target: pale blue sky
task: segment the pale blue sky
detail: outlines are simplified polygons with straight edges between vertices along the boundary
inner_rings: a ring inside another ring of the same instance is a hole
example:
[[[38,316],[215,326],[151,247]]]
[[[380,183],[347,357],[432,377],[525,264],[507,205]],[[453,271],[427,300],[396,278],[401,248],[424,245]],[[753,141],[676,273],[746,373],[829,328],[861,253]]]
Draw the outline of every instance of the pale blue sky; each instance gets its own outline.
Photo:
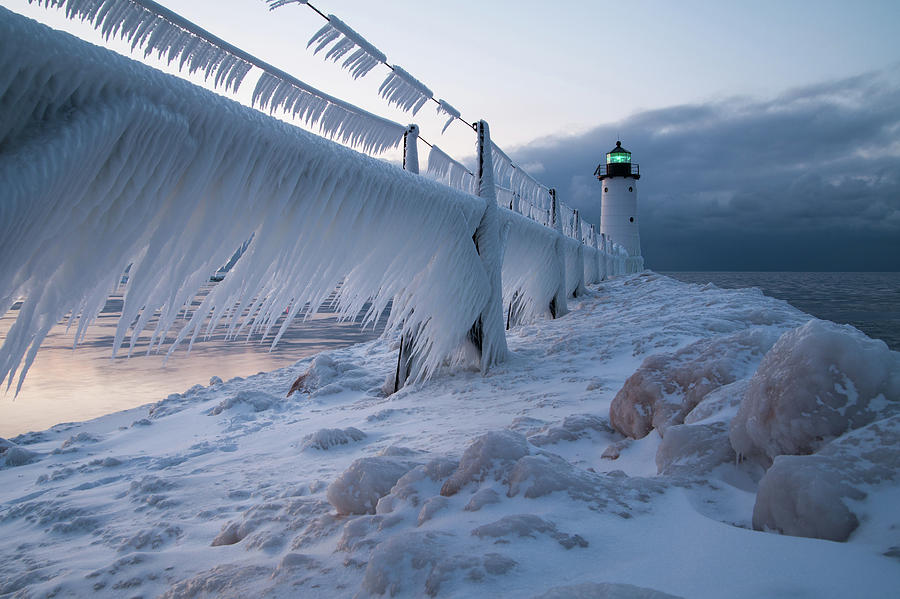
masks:
[[[900,1],[835,2],[831,0],[731,2],[695,1],[635,1],[631,2],[460,0],[454,2],[345,0],[312,0],[321,11],[337,15],[384,52],[390,62],[401,65],[461,111],[465,119],[488,119],[497,143],[510,148],[553,134],[571,135],[603,123],[620,122],[626,139],[630,113],[744,95],[765,99],[790,88],[874,70],[900,60]],[[418,121],[426,138],[461,155],[471,148],[471,134],[456,124],[443,139],[440,134],[441,121],[429,104],[415,117],[390,108],[376,93],[386,70],[379,67],[363,80],[354,82],[336,66],[311,55],[304,45],[324,21],[305,6],[293,4],[270,12],[262,0],[162,0],[162,4],[263,59],[328,92],[400,122]],[[96,41],[98,36],[24,0],[0,0],[1,5]]]

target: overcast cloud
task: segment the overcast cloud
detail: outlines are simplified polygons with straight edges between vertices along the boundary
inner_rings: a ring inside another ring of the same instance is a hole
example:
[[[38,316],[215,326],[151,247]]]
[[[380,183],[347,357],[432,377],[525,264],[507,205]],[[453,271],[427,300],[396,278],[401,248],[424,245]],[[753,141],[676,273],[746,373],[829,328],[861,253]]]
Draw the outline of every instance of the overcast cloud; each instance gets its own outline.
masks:
[[[544,182],[556,186],[563,200],[581,211],[590,222],[599,222],[601,188],[591,174],[616,141],[617,132],[641,169],[639,212],[643,253],[650,268],[662,270],[900,270],[900,65],[892,69],[794,90],[768,101],[733,98],[697,105],[684,105],[634,114],[623,122],[599,126],[581,135],[560,139],[541,139],[518,149],[512,154]]]

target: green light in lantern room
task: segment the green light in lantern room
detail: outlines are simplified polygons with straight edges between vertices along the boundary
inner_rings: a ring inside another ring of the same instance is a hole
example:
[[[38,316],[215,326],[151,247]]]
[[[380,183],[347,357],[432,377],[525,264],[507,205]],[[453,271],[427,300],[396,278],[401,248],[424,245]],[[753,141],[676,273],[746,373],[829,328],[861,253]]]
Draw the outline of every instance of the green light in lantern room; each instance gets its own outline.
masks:
[[[631,154],[628,152],[616,152],[612,153],[607,153],[607,163],[631,163]]]

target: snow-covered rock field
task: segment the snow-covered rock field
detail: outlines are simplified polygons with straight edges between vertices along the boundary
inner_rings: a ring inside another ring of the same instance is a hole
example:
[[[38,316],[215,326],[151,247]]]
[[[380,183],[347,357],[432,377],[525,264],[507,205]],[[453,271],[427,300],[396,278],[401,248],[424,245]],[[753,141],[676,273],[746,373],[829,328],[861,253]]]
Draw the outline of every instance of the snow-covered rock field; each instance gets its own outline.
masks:
[[[17,437],[0,444],[0,597],[540,597],[544,598],[897,597],[900,576],[900,354],[850,328],[816,320],[753,289],[737,291],[686,284],[649,272],[590,286],[587,296],[571,301],[569,315],[509,330],[510,360],[486,374],[457,368],[385,398],[382,388],[396,364],[398,338],[386,338],[305,359],[276,372],[195,387],[148,406]],[[301,390],[285,397],[293,382],[305,373]]]

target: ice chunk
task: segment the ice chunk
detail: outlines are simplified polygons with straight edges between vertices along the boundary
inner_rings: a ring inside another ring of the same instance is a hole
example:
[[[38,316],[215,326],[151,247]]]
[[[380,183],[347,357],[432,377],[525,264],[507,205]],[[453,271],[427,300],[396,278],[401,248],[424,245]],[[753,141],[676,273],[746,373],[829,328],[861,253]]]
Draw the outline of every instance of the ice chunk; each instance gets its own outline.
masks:
[[[23,466],[36,460],[39,456],[39,454],[19,446],[12,446],[2,453],[2,466],[13,467]]]
[[[731,424],[730,439],[735,450],[744,456],[757,455],[769,461],[780,454],[810,454],[844,433],[900,411],[900,353],[889,350],[883,341],[870,339],[853,327],[819,320],[813,320],[784,334],[762,360],[751,380],[737,414]]]
[[[355,460],[338,478],[329,485],[326,491],[326,497],[339,514],[374,514],[379,499],[389,493],[391,489],[404,474],[412,467],[393,458],[383,457],[367,457]]]
[[[588,542],[578,534],[570,535],[559,532],[555,524],[545,520],[533,514],[519,514],[504,517],[497,521],[475,528],[471,533],[479,538],[522,537],[536,538],[539,534],[549,536],[567,549],[575,547],[588,547]]]
[[[896,482],[900,477],[900,415],[895,415],[844,435],[826,446],[817,454],[806,456],[777,456],[760,483],[753,514],[753,527],[759,530],[775,530],[789,535],[819,538],[836,541],[845,541],[856,528],[862,518],[873,519],[866,512],[866,504],[848,503],[848,499],[859,500],[865,498],[871,487]],[[871,526],[889,528],[894,522],[872,522]]]
[[[659,474],[672,475],[704,475],[721,464],[735,461],[735,454],[728,439],[728,424],[724,422],[713,422],[704,424],[690,425],[676,425],[669,428],[657,451],[656,462]]]
[[[711,391],[749,375],[762,357],[776,341],[778,333],[773,329],[759,327],[699,340],[673,353],[655,354],[648,357],[617,394],[610,407],[610,422],[620,433],[633,438],[642,438],[656,427],[664,437],[666,427],[683,423],[686,415]]]
[[[441,489],[441,496],[452,496],[468,483],[482,481],[492,473],[498,479],[511,468],[515,461],[529,453],[528,444],[524,436],[512,431],[505,430],[490,432],[480,436],[473,441],[465,451],[457,469],[450,478],[445,481]]]

